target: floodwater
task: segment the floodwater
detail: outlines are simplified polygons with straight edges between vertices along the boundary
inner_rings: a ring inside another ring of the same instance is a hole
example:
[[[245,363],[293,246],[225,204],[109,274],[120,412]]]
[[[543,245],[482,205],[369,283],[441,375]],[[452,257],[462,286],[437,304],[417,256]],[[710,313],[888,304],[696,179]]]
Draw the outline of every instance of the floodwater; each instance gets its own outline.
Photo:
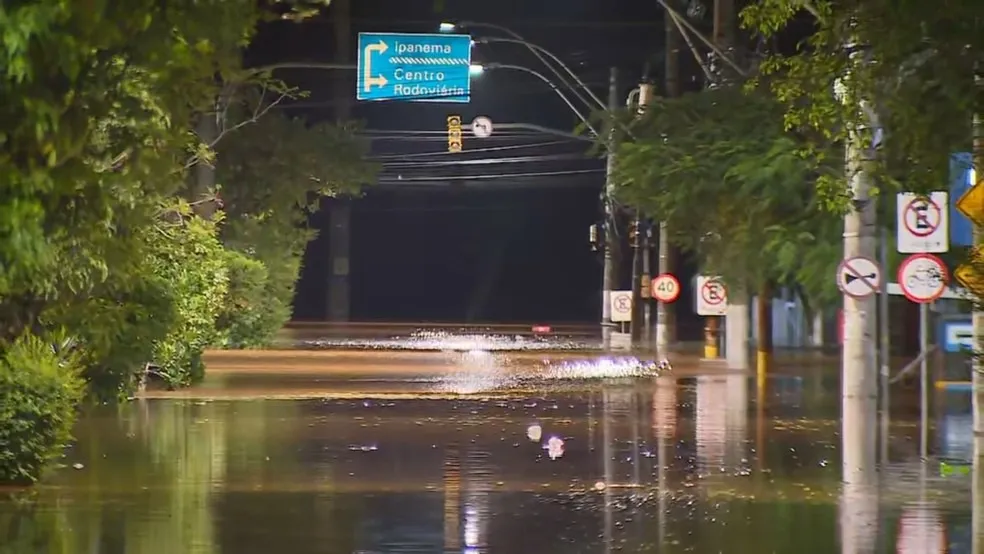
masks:
[[[842,434],[836,378],[824,368],[780,372],[768,379],[699,371],[656,375],[644,364],[607,360],[592,365],[587,358],[554,364],[535,378],[498,378],[500,363],[473,364],[455,372],[434,370],[435,364],[412,363],[413,370],[325,375],[296,365],[281,374],[233,365],[220,369],[199,390],[161,392],[119,407],[96,407],[84,414],[62,467],[29,493],[0,493],[0,552],[79,554],[441,553],[564,554],[621,552],[790,554],[971,552],[972,481],[966,396],[937,397],[931,461],[920,464],[918,419],[903,389],[887,441]]]

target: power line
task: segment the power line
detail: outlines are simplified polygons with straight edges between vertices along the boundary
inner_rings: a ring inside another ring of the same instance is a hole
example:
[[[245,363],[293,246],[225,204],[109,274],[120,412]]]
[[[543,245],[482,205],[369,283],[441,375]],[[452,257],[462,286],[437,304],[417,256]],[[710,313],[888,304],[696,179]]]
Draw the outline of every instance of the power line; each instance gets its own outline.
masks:
[[[463,154],[480,153],[531,148],[541,148],[554,145],[571,144],[569,141],[544,141],[532,143],[479,148],[475,149],[465,150],[461,153],[455,153],[444,150],[433,152],[422,152],[403,154],[390,154],[371,156],[368,159],[379,161],[389,159],[399,159],[416,158],[434,156],[447,156],[451,155],[456,156]]]
[[[503,174],[485,174],[469,176],[443,176],[438,178],[430,177],[410,177],[382,179],[378,182],[403,182],[426,181],[455,181],[478,180],[506,179],[539,177],[549,177],[571,175],[578,175],[604,172],[603,168],[596,169],[568,170]]]
[[[456,166],[469,166],[488,165],[510,163],[535,163],[553,161],[568,161],[572,160],[585,161],[590,160],[582,155],[568,154],[558,154],[554,155],[520,156],[506,157],[455,160],[441,161],[424,161],[392,162],[383,164],[385,168],[403,168]]]

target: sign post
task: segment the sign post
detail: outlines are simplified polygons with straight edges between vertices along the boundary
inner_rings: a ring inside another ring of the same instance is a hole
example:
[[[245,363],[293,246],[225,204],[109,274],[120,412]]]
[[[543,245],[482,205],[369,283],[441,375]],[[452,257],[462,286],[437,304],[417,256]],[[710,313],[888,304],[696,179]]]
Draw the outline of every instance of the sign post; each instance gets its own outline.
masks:
[[[920,304],[919,323],[920,346],[921,418],[920,452],[924,460],[928,453],[928,404],[929,400],[928,353],[928,331],[929,321],[928,304],[939,298],[945,291],[948,279],[948,274],[945,263],[939,258],[931,254],[914,254],[903,261],[898,270],[897,279],[904,295],[911,301]]]
[[[469,103],[470,97],[471,36],[459,34],[376,33],[359,33],[356,99],[368,101],[397,100],[421,102]]]

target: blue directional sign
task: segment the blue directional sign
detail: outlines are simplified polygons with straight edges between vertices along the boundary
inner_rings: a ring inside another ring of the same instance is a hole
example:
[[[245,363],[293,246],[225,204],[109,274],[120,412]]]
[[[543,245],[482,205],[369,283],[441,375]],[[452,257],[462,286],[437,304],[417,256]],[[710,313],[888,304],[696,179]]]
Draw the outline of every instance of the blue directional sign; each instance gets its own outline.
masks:
[[[458,34],[359,33],[357,99],[374,101],[385,100],[397,100],[419,102],[435,102],[468,103],[470,98],[471,36]]]

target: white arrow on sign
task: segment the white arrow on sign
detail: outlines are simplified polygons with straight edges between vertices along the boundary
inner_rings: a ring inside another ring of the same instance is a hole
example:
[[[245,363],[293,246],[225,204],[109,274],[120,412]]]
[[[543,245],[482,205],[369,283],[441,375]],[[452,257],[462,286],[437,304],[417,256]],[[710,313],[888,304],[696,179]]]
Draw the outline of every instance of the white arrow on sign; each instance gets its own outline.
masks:
[[[864,298],[879,291],[882,284],[882,272],[877,263],[870,259],[862,256],[856,256],[842,261],[837,270],[837,284],[844,294],[856,298]]]
[[[384,41],[381,40],[377,43],[371,44],[365,47],[364,52],[364,90],[368,93],[373,85],[381,87],[386,85],[388,81],[383,75],[373,76],[371,70],[372,53],[377,53],[381,54],[387,52],[388,46]]]

